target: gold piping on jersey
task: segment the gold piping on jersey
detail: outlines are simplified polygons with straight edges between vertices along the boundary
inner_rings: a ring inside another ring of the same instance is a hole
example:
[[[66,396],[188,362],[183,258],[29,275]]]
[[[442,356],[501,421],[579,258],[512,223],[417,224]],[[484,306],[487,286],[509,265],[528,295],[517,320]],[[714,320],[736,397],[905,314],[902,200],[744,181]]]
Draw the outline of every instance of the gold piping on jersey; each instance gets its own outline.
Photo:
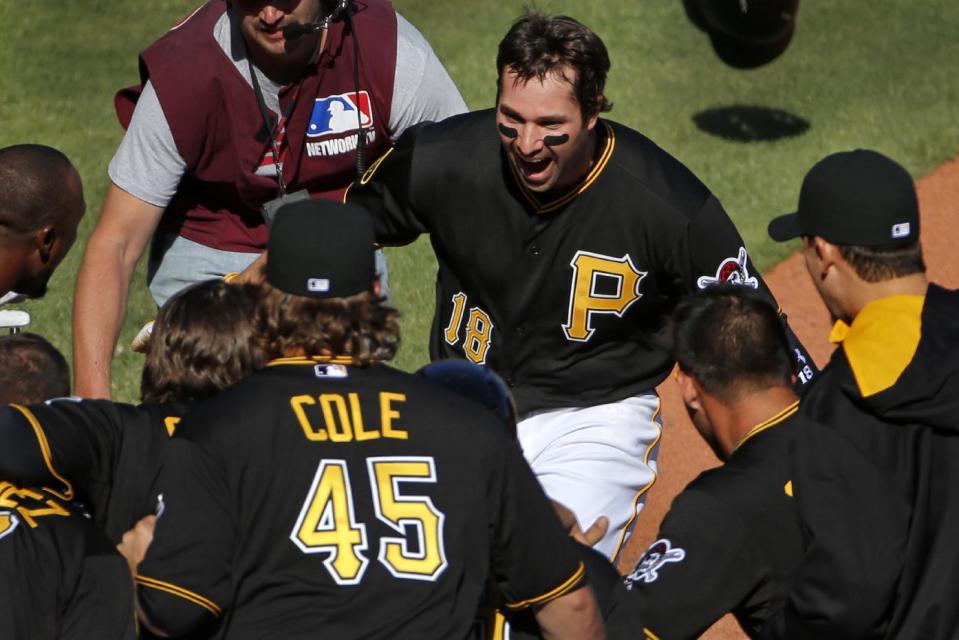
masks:
[[[921,336],[921,316],[925,299],[924,295],[894,295],[875,300],[864,306],[850,326],[836,322],[830,335],[831,339],[841,344],[862,397],[868,397],[892,387],[915,356]]]
[[[68,501],[73,499],[74,493],[71,483],[58,473],[54,467],[52,461],[52,456],[49,444],[44,432],[39,422],[33,413],[26,407],[12,402],[9,406],[19,411],[27,420],[34,432],[43,458],[46,466],[51,475],[63,484],[64,491],[60,492],[49,487],[42,487],[58,497]]]
[[[598,159],[588,174],[578,186],[557,199],[546,203],[541,203],[536,197],[533,192],[528,189],[512,162],[508,163],[515,179],[522,193],[526,199],[535,210],[537,214],[549,213],[566,205],[588,189],[604,170],[615,148],[615,136],[612,128],[606,121],[600,121],[606,132],[606,143]]]
[[[573,590],[578,584],[585,574],[585,568],[584,563],[580,561],[576,570],[568,579],[558,586],[545,594],[516,603],[506,603],[505,607],[512,611],[523,609],[536,604],[544,604],[561,596]]]
[[[778,413],[749,430],[742,438],[733,450],[734,451],[741,447],[747,441],[759,433],[781,423],[793,415],[798,411],[799,403],[798,399]]]
[[[792,497],[794,496],[793,485],[792,480],[790,480],[785,483],[784,488],[784,492],[787,496]]]
[[[660,640],[660,638],[655,634],[647,628],[644,627],[643,630],[645,636],[645,640]]]
[[[222,609],[214,602],[189,590],[170,583],[155,579],[137,575],[135,579],[137,583],[145,587],[156,589],[187,600],[202,607],[218,617],[222,614]]]
[[[625,542],[626,533],[630,531],[638,515],[636,507],[642,498],[655,483],[658,477],[658,473],[649,466],[649,459],[653,450],[657,447],[662,437],[662,428],[656,420],[660,413],[662,401],[657,394],[657,399],[658,405],[652,416],[652,423],[658,428],[658,434],[652,443],[648,446],[644,455],[644,463],[653,473],[653,479],[646,485],[637,492],[633,500],[633,508],[631,517],[624,526],[620,533],[617,544],[611,558],[616,559],[621,549]]]
[[[298,356],[296,357],[289,357],[273,359],[266,364],[266,366],[299,365],[332,364],[349,365],[355,364],[355,360],[349,356]]]

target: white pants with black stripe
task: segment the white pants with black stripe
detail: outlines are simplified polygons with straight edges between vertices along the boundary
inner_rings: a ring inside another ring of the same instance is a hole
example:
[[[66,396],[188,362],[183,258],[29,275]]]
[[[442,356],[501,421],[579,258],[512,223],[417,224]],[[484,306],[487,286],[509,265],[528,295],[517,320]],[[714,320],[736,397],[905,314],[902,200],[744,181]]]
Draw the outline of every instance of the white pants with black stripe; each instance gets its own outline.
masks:
[[[557,409],[531,413],[520,421],[517,428],[519,440],[525,456],[549,498],[563,504],[575,514],[582,528],[586,529],[601,515],[610,519],[609,531],[595,548],[614,561],[627,541],[637,517],[644,505],[646,494],[656,478],[656,457],[662,430],[659,398],[654,391],[612,403],[590,407]]]

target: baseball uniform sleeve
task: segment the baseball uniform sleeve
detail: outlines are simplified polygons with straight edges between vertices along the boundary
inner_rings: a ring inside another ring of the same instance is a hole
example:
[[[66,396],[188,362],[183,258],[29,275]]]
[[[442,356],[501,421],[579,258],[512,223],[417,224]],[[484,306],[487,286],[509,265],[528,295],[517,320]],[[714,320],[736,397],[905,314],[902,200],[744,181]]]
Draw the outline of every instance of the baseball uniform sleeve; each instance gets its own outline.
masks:
[[[419,235],[428,231],[425,225],[417,216],[413,194],[413,185],[416,138],[424,125],[418,125],[407,130],[394,146],[370,167],[361,179],[350,187],[344,197],[344,201],[364,207],[372,214],[377,242],[383,245],[400,245],[410,243]]]
[[[63,399],[28,407],[13,405],[0,411],[0,430],[3,434],[4,445],[0,454],[0,471],[24,485],[43,485],[70,500],[75,491],[85,495],[94,483],[108,481],[114,459],[122,437],[122,425],[113,403],[106,401],[78,401],[71,399]]]
[[[169,442],[167,458],[159,479],[162,500],[153,540],[136,577],[140,606],[152,625],[174,636],[196,631],[220,616],[229,596],[229,572],[233,549],[233,519],[231,515],[228,485],[225,473],[226,463],[211,445],[209,437],[199,441],[177,436]]]
[[[535,605],[540,605],[585,585],[585,568],[576,551],[574,544],[563,530],[554,511],[528,466],[517,445],[509,443],[499,457],[501,463],[495,467],[496,472],[489,486],[492,572],[508,609],[516,610]]]
[[[750,287],[763,293],[780,312],[780,317],[785,329],[797,371],[797,391],[801,392],[813,379],[818,371],[814,361],[789,326],[786,318],[768,287],[757,271],[738,231],[715,196],[710,196],[696,215],[690,219],[677,262],[680,273],[680,290],[688,293],[719,283],[729,283]]]
[[[626,581],[627,586],[636,596],[636,603],[645,626],[655,637],[672,639],[697,637],[722,616],[762,587],[768,576],[766,565],[759,556],[745,523],[709,495],[700,491],[686,490],[676,498],[662,525],[657,539],[648,549]]]

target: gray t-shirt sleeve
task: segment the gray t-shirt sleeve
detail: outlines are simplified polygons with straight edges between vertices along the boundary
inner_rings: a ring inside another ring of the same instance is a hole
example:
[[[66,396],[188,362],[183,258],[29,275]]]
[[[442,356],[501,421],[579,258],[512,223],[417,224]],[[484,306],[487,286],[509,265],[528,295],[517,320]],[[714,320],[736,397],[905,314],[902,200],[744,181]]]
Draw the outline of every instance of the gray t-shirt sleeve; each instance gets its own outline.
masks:
[[[396,140],[408,127],[424,121],[437,121],[468,110],[463,98],[447,72],[427,41],[413,25],[397,13],[397,45],[396,68],[389,126],[392,140]]]
[[[146,81],[125,135],[109,165],[108,172],[113,183],[136,198],[164,209],[173,196],[187,166],[176,146],[172,132],[151,83]]]

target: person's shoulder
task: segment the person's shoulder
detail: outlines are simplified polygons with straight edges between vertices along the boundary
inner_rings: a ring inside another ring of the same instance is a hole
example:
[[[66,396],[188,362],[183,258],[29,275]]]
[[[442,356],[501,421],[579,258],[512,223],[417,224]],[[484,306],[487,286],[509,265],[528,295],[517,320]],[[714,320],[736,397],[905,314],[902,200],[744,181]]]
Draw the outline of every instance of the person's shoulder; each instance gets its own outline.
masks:
[[[694,214],[712,194],[703,182],[684,164],[645,135],[629,127],[610,120],[600,119],[598,126],[607,126],[612,133],[615,144],[611,164],[645,190],[649,195],[660,199],[674,208]]]
[[[420,133],[419,140],[425,143],[438,144],[460,144],[467,143],[474,144],[480,142],[493,143],[498,146],[499,142],[495,134],[495,110],[491,108],[486,110],[473,111],[455,115],[442,120],[424,125]]]

